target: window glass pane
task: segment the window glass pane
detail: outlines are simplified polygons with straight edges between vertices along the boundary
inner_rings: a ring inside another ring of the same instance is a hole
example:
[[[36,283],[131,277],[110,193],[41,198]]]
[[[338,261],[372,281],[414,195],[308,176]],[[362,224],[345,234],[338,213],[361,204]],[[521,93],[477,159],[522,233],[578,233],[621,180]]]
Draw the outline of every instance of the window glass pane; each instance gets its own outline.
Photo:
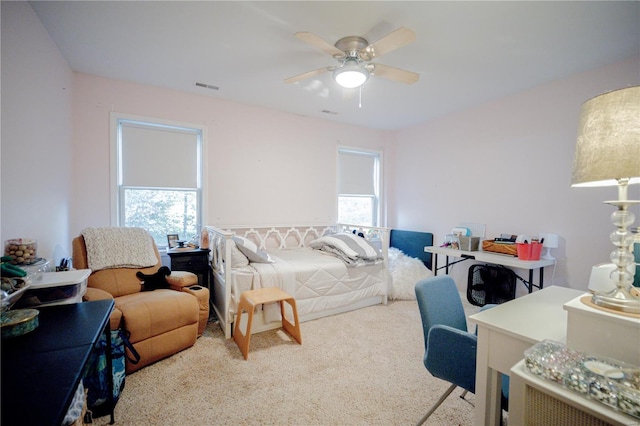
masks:
[[[338,222],[341,223],[366,226],[374,226],[374,201],[373,197],[342,196],[338,196]]]
[[[159,247],[167,246],[167,234],[178,234],[181,240],[188,240],[199,234],[197,227],[197,192],[193,190],[176,190],[133,188],[124,188],[123,192],[124,216],[124,226],[131,227],[142,227],[150,233]]]

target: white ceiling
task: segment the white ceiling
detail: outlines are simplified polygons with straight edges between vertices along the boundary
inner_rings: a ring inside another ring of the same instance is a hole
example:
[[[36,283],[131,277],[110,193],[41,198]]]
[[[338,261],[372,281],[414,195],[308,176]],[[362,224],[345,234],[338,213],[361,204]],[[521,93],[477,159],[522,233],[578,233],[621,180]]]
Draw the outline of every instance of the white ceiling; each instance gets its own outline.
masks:
[[[463,2],[459,1],[367,1],[345,2],[320,1],[248,2],[239,1],[161,2],[42,1],[29,2],[74,71],[158,86],[352,124],[382,129],[398,129],[521,91],[549,81],[625,59],[640,54],[640,1]],[[362,89],[362,108],[358,107],[358,89],[341,89],[332,81],[330,73],[289,85],[283,82],[284,78],[338,63],[329,55],[298,40],[293,34],[300,31],[311,32],[332,44],[346,35],[360,35],[373,42],[402,25],[415,31],[418,40],[373,61],[420,73],[420,81],[410,86],[373,76]],[[218,91],[196,87],[196,82],[218,86]]]

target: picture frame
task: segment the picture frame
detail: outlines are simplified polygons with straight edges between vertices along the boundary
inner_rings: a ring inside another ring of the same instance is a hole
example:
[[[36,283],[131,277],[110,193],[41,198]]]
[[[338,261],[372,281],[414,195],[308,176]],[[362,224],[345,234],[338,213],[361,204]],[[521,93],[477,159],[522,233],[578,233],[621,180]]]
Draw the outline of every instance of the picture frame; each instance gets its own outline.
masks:
[[[176,248],[178,245],[179,235],[177,234],[168,234],[167,237],[168,244],[168,248],[171,249]]]

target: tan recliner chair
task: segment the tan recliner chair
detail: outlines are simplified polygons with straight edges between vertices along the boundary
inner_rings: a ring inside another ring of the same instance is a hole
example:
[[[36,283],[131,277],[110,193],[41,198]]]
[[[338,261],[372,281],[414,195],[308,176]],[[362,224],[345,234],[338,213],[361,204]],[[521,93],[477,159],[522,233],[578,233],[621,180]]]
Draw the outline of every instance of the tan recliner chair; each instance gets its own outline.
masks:
[[[86,301],[114,298],[115,306],[110,319],[111,329],[123,328],[131,332],[130,341],[142,358],[137,365],[126,361],[126,374],[131,373],[145,366],[174,354],[193,345],[206,326],[209,312],[209,289],[197,285],[197,277],[193,273],[176,271],[166,278],[172,289],[159,289],[143,292],[140,280],[135,276],[139,270],[146,274],[153,274],[162,266],[159,253],[154,242],[153,246],[158,261],[156,265],[146,268],[116,268],[93,271],[88,279],[86,295],[82,298]],[[74,269],[88,269],[87,249],[82,235],[73,239],[72,244]]]

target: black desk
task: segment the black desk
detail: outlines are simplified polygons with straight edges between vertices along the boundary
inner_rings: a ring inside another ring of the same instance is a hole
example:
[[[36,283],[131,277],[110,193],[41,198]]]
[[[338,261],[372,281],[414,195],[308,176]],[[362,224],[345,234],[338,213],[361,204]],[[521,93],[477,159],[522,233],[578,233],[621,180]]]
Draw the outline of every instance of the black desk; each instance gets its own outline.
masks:
[[[81,379],[84,368],[101,333],[106,332],[110,342],[109,318],[114,306],[113,300],[99,301],[39,308],[39,326],[33,331],[25,335],[2,341],[1,356],[1,421],[2,425],[50,425],[59,426],[62,422]]]

